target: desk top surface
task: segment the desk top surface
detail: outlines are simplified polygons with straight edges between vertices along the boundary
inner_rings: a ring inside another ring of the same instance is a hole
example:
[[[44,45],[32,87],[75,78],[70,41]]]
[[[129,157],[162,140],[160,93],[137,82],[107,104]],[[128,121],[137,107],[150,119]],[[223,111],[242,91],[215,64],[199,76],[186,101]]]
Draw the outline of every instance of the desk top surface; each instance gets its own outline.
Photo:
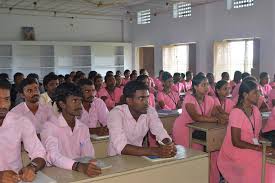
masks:
[[[182,112],[182,109],[177,109],[179,110],[161,110],[157,111],[160,118],[171,117],[175,116],[179,116]]]
[[[212,123],[202,122],[193,122],[195,123],[191,123],[187,125],[190,128],[192,128],[204,131],[212,130],[223,129],[227,127],[227,125],[225,124]]]
[[[141,157],[131,156],[125,156],[127,155],[110,157],[100,159],[105,162],[113,165],[110,169],[102,170],[102,174],[99,176],[94,178],[90,178],[83,174],[78,172],[62,169],[54,167],[46,167],[43,171],[46,175],[54,179],[59,183],[78,182],[87,182],[93,180],[100,180],[104,179],[123,175],[135,172],[144,171],[150,169],[177,163],[181,163],[187,161],[189,161],[202,158],[207,157],[207,153],[185,148],[185,158],[180,160],[171,159],[166,161],[158,162],[151,162]]]

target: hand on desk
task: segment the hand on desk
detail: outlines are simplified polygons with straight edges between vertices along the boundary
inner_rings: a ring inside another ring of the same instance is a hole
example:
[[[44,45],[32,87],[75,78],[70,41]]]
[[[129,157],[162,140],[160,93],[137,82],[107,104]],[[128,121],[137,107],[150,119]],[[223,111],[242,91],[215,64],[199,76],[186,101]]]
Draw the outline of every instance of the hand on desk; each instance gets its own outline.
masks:
[[[109,131],[107,127],[107,126],[103,127],[98,127],[97,130],[96,134],[99,136],[102,136],[109,135]]]
[[[20,178],[18,174],[11,170],[7,170],[5,171],[0,171],[0,182],[3,183],[18,183],[20,180]]]
[[[177,151],[175,146],[174,143],[171,143],[167,145],[161,145],[160,147],[156,148],[156,152],[157,156],[161,157],[162,158],[167,158],[174,157],[176,155]]]
[[[95,177],[101,174],[101,170],[100,168],[96,166],[96,161],[91,160],[89,163],[80,163],[78,169],[78,171],[83,173],[89,176],[90,177]]]
[[[34,180],[36,176],[35,172],[35,168],[28,166],[23,168],[19,171],[19,173],[20,179],[25,182],[30,182],[34,181]]]

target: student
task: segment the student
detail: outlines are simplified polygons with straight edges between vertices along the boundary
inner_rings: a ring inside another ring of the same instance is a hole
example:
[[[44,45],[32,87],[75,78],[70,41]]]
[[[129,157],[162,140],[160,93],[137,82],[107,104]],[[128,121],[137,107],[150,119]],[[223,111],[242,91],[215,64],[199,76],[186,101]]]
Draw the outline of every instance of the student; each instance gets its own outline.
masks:
[[[260,80],[259,84],[261,95],[265,97],[266,98],[268,98],[268,96],[270,92],[272,89],[272,88],[269,84],[269,79],[270,81],[269,74],[265,72],[262,72],[260,75]]]
[[[150,86],[149,90],[151,88],[155,88],[155,84],[153,78],[150,77],[149,72],[145,69],[140,69],[140,75],[147,75],[149,78],[149,88]]]
[[[137,77],[137,81],[142,82],[149,88],[149,77],[146,75],[141,75]],[[148,98],[149,102],[148,100],[150,106],[154,108],[155,108],[155,98],[154,94],[149,91],[149,100]]]
[[[173,110],[181,108],[182,102],[180,99],[179,94],[180,93],[175,92],[172,90],[173,80],[172,75],[168,72],[163,72],[162,77],[163,87],[164,85],[163,91],[159,91],[157,95],[157,97],[158,105],[159,105],[161,109],[169,110]]]
[[[234,88],[232,92],[232,98],[237,98],[236,101],[238,99],[240,84],[241,86],[241,82],[239,82]],[[244,80],[245,78],[250,76],[250,74],[246,72],[245,72],[241,74],[241,80]]]
[[[137,79],[137,74],[133,72],[130,74],[130,81],[133,81]]]
[[[10,83],[6,80],[1,79],[0,82],[0,132],[1,136],[0,143],[0,182],[16,183],[22,181],[29,182],[34,181],[36,176],[36,172],[44,168],[45,164],[46,164],[44,159],[46,154],[45,150],[38,138],[36,134],[35,130],[29,119],[15,113],[8,112],[11,105],[10,98],[10,91],[11,87]],[[21,151],[22,141],[24,145],[24,149],[28,152],[28,155],[32,162],[25,167],[22,166]]]
[[[268,103],[269,109],[272,109],[275,105],[275,82],[274,82],[269,85],[273,88],[272,89],[269,94],[268,97]]]
[[[215,81],[213,73],[207,73],[206,77],[207,77],[209,84],[208,91],[208,95],[211,96],[215,96]]]
[[[12,84],[11,93],[11,97],[12,107],[14,107],[15,106],[15,102],[17,94],[18,94],[19,86],[21,82],[24,78],[24,74],[19,72],[18,72],[14,74],[14,84]]]
[[[237,84],[238,85],[240,82],[241,84],[242,75],[243,74],[239,71],[235,71],[233,80],[231,82],[230,80],[231,93],[233,91]]]
[[[85,73],[81,72],[83,71],[77,71],[74,77],[73,76],[73,81],[74,83],[78,83],[79,80],[87,78],[86,77]]]
[[[271,142],[272,142],[272,147],[275,148],[275,107],[273,107],[272,110],[271,114],[268,119],[267,122],[262,131],[262,136],[267,139]]]
[[[115,75],[114,78],[115,76],[116,83],[116,87],[120,88],[123,92],[123,90],[124,85],[122,83],[123,80],[121,76],[119,75]]]
[[[96,92],[94,84],[88,79],[83,79],[78,82],[78,86],[79,86],[81,90],[83,95],[82,106],[82,113],[80,118],[79,119],[80,121],[88,126],[91,134],[96,134],[99,136],[108,135],[107,122],[107,117],[109,113],[108,109],[107,109],[106,105],[102,99],[96,97]]]
[[[40,95],[39,103],[41,104],[50,106],[52,110],[55,114],[58,114],[58,109],[56,104],[53,99],[53,96],[56,89],[60,83],[59,82],[58,76],[54,74],[49,74],[44,77],[43,82],[44,87],[46,90],[46,92]]]
[[[90,71],[88,75],[88,79],[92,81],[93,83],[94,81],[94,79],[98,73],[95,71]]]
[[[80,163],[74,159],[84,157],[89,157],[94,158],[94,149],[90,139],[90,135],[88,127],[77,119],[81,114],[82,107],[81,106],[82,97],[82,93],[79,87],[74,84],[63,84],[58,86],[55,92],[55,100],[59,109],[61,113],[58,117],[51,120],[45,123],[43,130],[41,134],[41,139],[43,144],[46,149],[47,153],[47,162],[51,165],[53,165],[57,167],[81,172],[91,177],[97,176],[101,173],[101,169],[95,165],[95,161],[91,161],[88,163]]]
[[[182,106],[182,113],[176,120],[173,127],[173,137],[176,144],[182,145],[189,148],[189,129],[186,125],[195,121],[198,122],[221,123],[223,124],[226,123],[226,118],[223,118],[223,116],[218,114],[213,97],[207,95],[209,83],[206,77],[202,75],[196,75],[193,79],[192,84],[193,90],[193,94],[187,93],[184,102]],[[215,165],[216,164],[217,154],[215,153],[211,153],[211,172],[210,176],[211,182],[218,182],[219,178],[219,174]],[[192,147],[199,150],[203,150],[202,145],[193,144]]]
[[[58,76],[59,84],[65,83],[65,77],[61,74],[59,75]]]
[[[259,96],[257,85],[254,81],[249,80],[247,81],[243,81],[240,87],[240,94],[236,108],[231,111],[229,118],[229,123],[227,129],[226,135],[221,148],[218,159],[218,165],[219,169],[226,181],[235,183],[261,182],[262,154],[262,147],[259,143],[259,137],[262,126],[262,121],[260,112],[258,108],[256,107]],[[271,181],[275,179],[270,179],[269,174],[272,168],[274,172],[274,167],[267,164],[266,169],[266,183],[273,182]],[[274,149],[268,147],[267,152],[270,153],[275,153]]]
[[[39,75],[35,73],[31,73],[27,75],[27,78],[32,78],[37,80],[37,83],[39,83],[39,89],[40,93],[44,93],[45,92],[45,88],[44,88],[42,83],[39,82]]]
[[[96,77],[95,75],[94,82],[95,88],[97,92],[98,95],[99,90],[103,88],[103,79],[101,75],[99,73]]]
[[[185,79],[185,74],[183,73],[181,73],[181,81],[182,83]]]
[[[154,83],[155,81],[155,87],[157,91],[162,91],[163,90],[162,75],[164,71],[162,70],[159,71],[159,75],[156,79],[155,77]]]
[[[227,72],[223,72],[221,75],[221,80],[225,80],[225,81],[229,82],[230,78],[229,73]]]
[[[65,77],[65,83],[72,83],[72,79],[70,75],[68,74],[66,74]]]
[[[104,101],[108,109],[110,110],[116,106],[120,101],[120,97],[122,96],[122,90],[120,88],[116,87],[116,81],[114,77],[115,76],[108,74],[110,75],[106,75],[105,78],[106,87],[100,89],[99,93],[98,91],[98,96]]]
[[[166,158],[173,157],[176,153],[176,149],[165,129],[163,127],[162,123],[159,118],[157,113],[154,108],[150,107],[148,103],[149,93],[148,87],[144,83],[137,81],[132,81],[127,83],[124,89],[123,93],[126,99],[126,104],[115,107],[110,113],[108,117],[107,124],[109,129],[110,137],[110,141],[108,150],[108,154],[111,156],[119,155],[121,154],[139,156],[149,156],[153,155]],[[142,147],[143,139],[146,135],[149,130],[155,135],[158,141],[162,141],[166,145],[158,147]]]
[[[122,74],[120,70],[117,70],[115,75],[117,75],[121,76]]]
[[[173,83],[172,88],[172,90],[176,92],[180,95],[181,92],[185,92],[185,88],[183,83],[181,83],[181,74],[179,73],[174,73],[173,78],[174,85]]]
[[[19,91],[23,98],[25,102],[23,102],[18,105],[11,110],[11,112],[19,115],[24,116],[30,120],[35,128],[37,134],[40,134],[43,124],[50,119],[53,115],[52,109],[47,105],[46,105],[39,103],[39,96],[40,98],[39,87],[37,81],[32,78],[25,78],[21,83],[19,89]]]
[[[185,91],[188,92],[188,91],[192,91],[192,85],[193,73],[191,71],[187,71],[186,74],[186,79],[183,83],[185,87]]]
[[[129,71],[128,69],[124,71],[124,79],[122,81],[122,85],[125,86],[130,80],[130,69]]]

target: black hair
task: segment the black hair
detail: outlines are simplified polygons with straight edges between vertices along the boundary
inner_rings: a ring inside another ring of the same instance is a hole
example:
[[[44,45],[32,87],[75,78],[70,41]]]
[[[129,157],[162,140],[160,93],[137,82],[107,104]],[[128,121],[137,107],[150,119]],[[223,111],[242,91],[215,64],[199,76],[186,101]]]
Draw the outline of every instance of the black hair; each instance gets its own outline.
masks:
[[[100,78],[103,79],[103,77],[99,74],[97,74],[94,79],[94,84],[96,81],[96,80]]]
[[[108,75],[114,75],[113,71],[107,71],[106,73],[106,77]]]
[[[61,74],[59,75],[58,76],[59,79],[64,78],[65,79],[64,75]]]
[[[213,73],[207,73],[206,76],[207,78],[211,76],[215,76],[214,75]]]
[[[164,70],[160,70],[159,73],[159,77],[164,71]]]
[[[248,81],[252,81],[257,82],[257,79],[253,76],[247,76],[249,77],[245,77],[243,81],[244,82]]]
[[[91,80],[87,79],[83,79],[79,80],[77,84],[79,87],[83,87],[85,85],[93,85],[93,82]]]
[[[137,90],[149,90],[148,86],[146,86],[143,82],[137,81],[132,81],[128,82],[125,86],[123,90],[123,94],[125,98],[129,98],[133,97]]]
[[[242,74],[241,78],[242,76],[242,80],[243,80],[247,77],[251,75],[250,74],[246,72],[242,73]]]
[[[161,80],[165,82],[167,80],[171,78],[173,78],[171,74],[168,72],[164,71],[162,75],[162,76]]]
[[[260,80],[266,77],[268,77],[268,73],[266,72],[261,72],[260,75]]]
[[[65,80],[66,80],[71,77],[69,74],[66,74],[65,76]]]
[[[186,73],[186,77],[190,76],[192,73],[191,71],[187,71]]]
[[[35,83],[39,85],[39,84],[36,79],[37,78],[27,77],[26,79],[22,80],[20,84],[18,89],[19,93],[23,93],[24,87],[26,87],[28,85],[34,84]]]
[[[17,77],[24,76],[24,74],[20,72],[16,72],[18,73],[15,73],[13,77],[14,81],[15,81]]]
[[[31,78],[36,79],[39,81],[39,77],[38,74],[35,73],[31,73],[27,75],[27,78]]]
[[[200,72],[196,74],[202,76],[206,77],[205,73],[204,72]]]
[[[137,73],[131,73],[130,75],[130,79],[134,77],[132,76],[135,76],[136,75],[137,77]],[[141,75],[140,74],[140,76],[141,76]]]
[[[235,71],[233,81],[237,83],[239,83],[241,81],[242,77],[242,73],[239,71]]]
[[[222,72],[221,76],[223,80],[224,76],[225,78],[227,74],[229,77],[229,73],[227,72]]]
[[[128,73],[130,73],[130,69],[129,71],[128,69],[124,71],[124,75]]]
[[[243,103],[244,99],[244,98],[243,94],[245,93],[249,93],[251,91],[255,89],[257,89],[257,83],[255,81],[249,80],[245,80],[247,81],[243,81],[240,86],[239,92],[239,96],[238,101],[236,106],[240,108]]]
[[[59,78],[57,75],[53,74],[50,74],[46,75],[43,79],[43,85],[46,89],[47,84],[51,81],[54,80],[58,80]]]
[[[185,74],[183,73],[181,73],[182,80],[183,79],[185,78]]]
[[[144,69],[140,69],[140,75],[144,74],[146,71],[146,69],[142,68]]]
[[[215,93],[218,98],[219,98],[219,96],[217,90],[220,90],[225,84],[229,84],[228,83],[226,80],[221,80],[217,82],[215,86]]]
[[[105,74],[107,75],[104,77],[105,84],[107,82],[108,78],[114,77],[114,75],[109,74]]]
[[[97,74],[97,72],[95,71],[90,71],[88,75],[88,79],[93,79]]]
[[[80,97],[84,96],[82,94],[81,88],[76,85],[72,83],[63,83],[57,87],[53,96],[55,102],[56,102],[59,112],[62,112],[62,108],[60,107],[59,102],[61,101],[65,103],[67,98],[70,96],[76,96]]]
[[[136,80],[140,82],[143,82],[145,79],[149,78],[147,75],[139,75]]]
[[[12,90],[11,89],[11,83],[6,79],[0,79],[0,89]]]
[[[74,75],[73,81],[75,82],[83,76],[85,77],[85,73],[81,71],[77,71],[75,77]]]
[[[204,76],[202,75],[199,75],[199,74],[195,76],[192,81],[192,90],[194,95],[196,93],[195,86],[197,86],[201,83],[203,83],[201,82],[208,79]]]
[[[132,70],[132,74],[133,73],[137,74],[137,70]]]
[[[9,80],[9,75],[6,73],[1,73],[0,75],[0,79],[5,79]]]
[[[173,77],[180,76],[181,78],[181,74],[177,72],[175,73],[174,73]]]

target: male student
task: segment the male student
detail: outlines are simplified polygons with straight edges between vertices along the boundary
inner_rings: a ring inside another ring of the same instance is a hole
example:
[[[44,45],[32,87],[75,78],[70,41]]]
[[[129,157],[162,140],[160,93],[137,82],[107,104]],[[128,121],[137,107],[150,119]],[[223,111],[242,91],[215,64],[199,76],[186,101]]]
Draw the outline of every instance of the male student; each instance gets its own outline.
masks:
[[[49,73],[51,74],[46,75],[43,80],[43,84],[46,91],[45,93],[41,94],[39,101],[41,104],[45,104],[50,106],[55,114],[58,114],[58,110],[56,105],[53,100],[53,95],[55,91],[55,90],[59,84],[59,80],[58,76],[53,73]]]
[[[14,84],[12,85],[11,92],[11,97],[12,107],[15,106],[15,102],[16,98],[19,88],[19,86],[21,82],[24,78],[24,74],[19,72],[15,73],[13,77],[14,79]]]
[[[0,182],[3,183],[5,182],[10,183],[16,183],[22,180],[23,181],[30,182],[35,179],[35,173],[45,167],[45,162],[44,158],[46,153],[44,148],[39,140],[37,136],[34,128],[29,119],[15,113],[8,112],[11,105],[10,94],[11,84],[6,80],[1,79],[0,82]],[[22,166],[21,153],[21,142],[23,142],[25,150],[27,151],[29,156],[32,162],[25,167]]]
[[[39,99],[40,95],[39,90],[39,85],[35,79],[31,78],[27,78],[20,82],[19,92],[21,96],[24,100],[25,101],[19,104],[11,110],[11,112],[27,118],[31,121],[35,128],[37,134],[40,134],[44,122],[48,121],[53,115],[53,113],[50,107],[39,103]]]
[[[171,139],[164,128],[161,122],[155,109],[149,106],[148,102],[149,94],[148,86],[147,86],[142,82],[136,81],[132,81],[127,83],[124,89],[123,94],[126,99],[126,104],[115,107],[109,114],[107,122],[107,125],[109,129],[110,139],[108,153],[111,156],[123,154],[129,155],[142,156],[149,156],[153,155],[161,157],[173,157],[176,153],[176,149]],[[143,138],[144,138],[149,130],[150,130],[152,134],[156,136],[157,141],[166,144],[159,147],[142,147]]]
[[[102,99],[96,97],[96,90],[94,84],[88,79],[83,79],[78,82],[78,85],[81,89],[83,95],[82,106],[82,113],[80,119],[80,121],[88,126],[91,134],[96,134],[100,136],[107,135],[108,135],[107,122],[107,117],[109,113],[108,109],[107,109],[106,105]]]
[[[88,127],[77,119],[81,114],[82,106],[81,107],[82,99],[82,93],[79,87],[72,83],[65,83],[58,86],[55,92],[55,100],[57,104],[58,108],[61,113],[57,118],[53,118],[49,121],[45,123],[41,135],[41,140],[47,152],[47,162],[51,165],[62,168],[81,172],[89,176],[93,177],[98,175],[101,173],[101,169],[96,166],[94,161],[90,161],[89,163],[81,163],[76,161],[75,158],[89,157],[94,158],[94,149],[90,139],[90,135]]]

